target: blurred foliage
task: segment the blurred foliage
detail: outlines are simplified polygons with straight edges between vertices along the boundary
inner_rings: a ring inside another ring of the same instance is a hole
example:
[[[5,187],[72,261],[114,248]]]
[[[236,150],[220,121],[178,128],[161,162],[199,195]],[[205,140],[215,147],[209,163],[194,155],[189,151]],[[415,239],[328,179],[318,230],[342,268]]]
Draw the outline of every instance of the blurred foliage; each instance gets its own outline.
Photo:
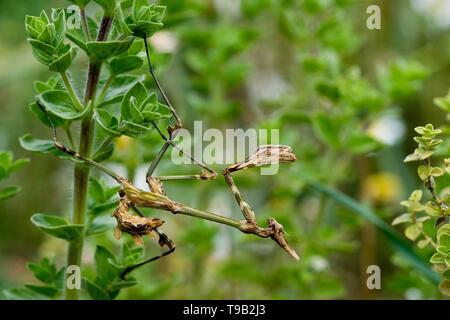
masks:
[[[404,162],[412,162],[419,161],[425,163],[418,166],[417,173],[432,198],[424,204],[420,203],[423,197],[423,191],[419,189],[412,192],[408,200],[401,201],[401,205],[407,208],[408,212],[397,217],[392,223],[393,225],[402,224],[408,224],[404,232],[406,237],[413,241],[417,241],[417,247],[424,248],[431,245],[436,251],[430,259],[436,270],[444,275],[444,279],[439,283],[439,288],[442,294],[450,297],[450,225],[449,221],[450,209],[450,192],[447,181],[443,180],[450,172],[450,158],[445,158],[440,166],[433,166],[432,161],[439,155],[447,157],[449,153],[448,136],[445,142],[441,138],[444,131],[447,135],[450,127],[446,124],[439,129],[435,129],[432,124],[428,124],[424,127],[420,126],[414,129],[420,135],[413,138],[419,144],[414,152],[406,157]],[[434,99],[435,103],[442,109],[447,112],[447,120],[450,110],[450,89],[446,97]]]
[[[13,161],[13,153],[6,151],[0,151],[0,181],[6,180],[10,175],[12,173],[18,170],[28,163],[29,159],[26,158]],[[0,201],[8,199],[16,195],[22,189],[18,186],[8,186],[0,189]]]
[[[163,29],[150,38],[153,66],[187,129],[192,129],[194,120],[203,120],[203,128],[235,128],[280,129],[280,143],[292,146],[298,161],[290,166],[281,166],[278,175],[266,177],[253,172],[234,178],[256,213],[258,223],[273,215],[291,236],[290,242],[302,257],[297,264],[271,243],[208,222],[147,210],[147,214],[166,220],[166,231],[177,245],[176,253],[139,270],[133,275],[139,284],[120,291],[119,296],[115,290],[135,283],[122,283],[111,273],[109,290],[98,289],[103,280],[94,272],[107,260],[123,267],[129,253],[135,261],[161,251],[155,242],[146,241],[145,252],[131,252],[132,240],[124,237],[120,242],[113,238],[114,221],[108,216],[115,200],[109,190],[115,186],[111,180],[102,181],[96,171],[90,183],[89,215],[90,233],[85,245],[83,274],[86,293],[102,298],[141,299],[227,299],[442,298],[437,286],[400,254],[367,220],[307,185],[305,177],[342,192],[370,207],[379,219],[390,222],[403,212],[397,201],[419,186],[414,168],[400,165],[407,151],[413,149],[412,128],[426,122],[439,127],[445,120],[445,112],[429,106],[433,98],[445,95],[449,87],[449,28],[440,26],[422,12],[415,11],[408,0],[378,1],[382,14],[382,30],[367,30],[366,25],[366,8],[373,1],[335,0],[262,0],[258,1],[162,0],[158,4],[167,6]],[[27,295],[31,298],[57,297],[62,289],[58,279],[65,262],[65,241],[41,235],[29,220],[34,212],[54,212],[66,222],[71,206],[71,162],[25,152],[16,140],[28,131],[31,136],[21,137],[21,144],[35,145],[41,139],[49,139],[50,129],[41,125],[31,111],[35,93],[32,79],[38,79],[53,90],[63,84],[59,78],[49,82],[49,72],[32,58],[22,26],[25,15],[39,16],[42,9],[67,7],[68,1],[5,1],[0,4],[1,27],[9,32],[0,33],[0,95],[3,99],[0,147],[31,158],[32,163],[11,178],[24,188],[18,196],[3,203],[0,228],[0,244],[3,254],[0,261],[0,288],[7,288],[24,283],[33,284],[9,292],[8,298]],[[224,182],[219,180],[165,183],[166,192],[175,200],[239,219],[241,214]],[[144,186],[145,167],[156,155],[163,142],[154,131],[138,141],[122,136],[115,141],[115,148],[106,165],[128,177],[139,186]],[[371,291],[366,288],[366,268],[372,264],[380,265],[382,272],[382,291]],[[196,169],[192,166],[175,167],[166,156],[157,173],[185,173]],[[87,57],[80,49],[72,63],[74,70],[86,67]],[[145,75],[144,84],[156,91],[144,64],[135,71],[135,75]],[[70,76],[79,94],[84,84],[84,75],[73,72]],[[424,261],[428,261],[435,251],[427,247],[417,252]],[[32,223],[45,229],[45,216]],[[87,6],[88,13],[94,13],[98,7],[92,3]],[[25,270],[26,261],[42,261],[31,265]],[[73,139],[79,138],[75,126]],[[105,137],[98,134],[97,144]]]

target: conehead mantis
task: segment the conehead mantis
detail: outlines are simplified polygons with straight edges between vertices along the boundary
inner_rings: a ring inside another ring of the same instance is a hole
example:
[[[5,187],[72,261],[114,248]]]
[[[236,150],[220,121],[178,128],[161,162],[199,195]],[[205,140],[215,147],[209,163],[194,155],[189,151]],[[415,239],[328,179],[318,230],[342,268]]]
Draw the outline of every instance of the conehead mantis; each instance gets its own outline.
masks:
[[[92,159],[86,158],[75,151],[63,145],[57,138],[55,126],[45,107],[38,101],[36,102],[51,124],[54,144],[59,150],[88,165],[95,167],[110,176],[122,187],[119,192],[120,199],[117,208],[110,214],[117,220],[117,226],[114,232],[115,239],[120,239],[123,232],[130,234],[137,245],[141,246],[144,244],[142,236],[147,235],[153,238],[155,232],[159,237],[160,246],[167,246],[169,250],[160,255],[127,268],[121,274],[122,278],[134,269],[173,253],[176,247],[174,243],[160,228],[165,222],[159,219],[146,217],[138,208],[142,207],[153,208],[204,219],[234,227],[242,232],[256,235],[263,238],[271,238],[282,248],[298,262],[300,256],[290,247],[284,237],[283,226],[273,218],[268,219],[268,227],[264,228],[259,226],[256,222],[255,215],[250,206],[244,199],[233,180],[231,174],[237,171],[274,163],[291,162],[297,160],[289,146],[273,145],[260,146],[254,153],[241,162],[236,163],[225,168],[222,173],[244,216],[244,220],[237,220],[189,206],[172,200],[165,194],[162,181],[195,179],[206,180],[215,179],[219,176],[215,171],[199,161],[173,143],[178,131],[182,126],[182,122],[161,86],[152,68],[147,40],[144,34],[144,41],[150,74],[176,121],[176,125],[167,127],[168,137],[159,129],[154,120],[152,124],[164,141],[162,148],[147,170],[146,181],[150,191],[145,191],[135,187],[130,181]],[[201,173],[196,175],[153,177],[154,172],[163,156],[171,145],[202,168]]]

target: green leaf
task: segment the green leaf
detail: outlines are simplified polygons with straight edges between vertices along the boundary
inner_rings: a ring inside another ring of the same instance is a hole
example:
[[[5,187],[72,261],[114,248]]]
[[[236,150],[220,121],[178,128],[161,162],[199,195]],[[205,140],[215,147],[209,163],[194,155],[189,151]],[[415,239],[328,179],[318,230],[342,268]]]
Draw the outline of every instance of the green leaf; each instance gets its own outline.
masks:
[[[133,118],[131,103],[133,97],[138,107],[146,100],[147,96],[147,91],[145,87],[141,82],[138,82],[132,86],[126,93],[122,101],[121,106],[121,119],[128,120],[132,120]]]
[[[327,98],[334,102],[336,102],[340,99],[342,94],[341,93],[338,87],[331,83],[325,82],[326,81],[322,81],[318,83],[317,83],[315,87],[315,91],[316,90],[318,94]]]
[[[419,178],[423,181],[425,181],[430,175],[431,168],[429,168],[424,165],[420,165],[417,170],[418,170],[418,174]]]
[[[24,159],[20,159],[12,163],[9,168],[9,172],[12,173],[20,169],[30,162],[31,161],[27,158],[22,158]]]
[[[70,241],[76,238],[81,235],[83,231],[84,225],[78,224],[79,225],[70,224],[64,219],[56,216],[46,215],[38,213],[31,216],[31,222],[40,229],[45,232],[53,236],[64,239]]]
[[[144,254],[144,250],[143,247],[135,247],[133,248],[129,246],[126,242],[124,242],[121,248],[120,255],[120,261],[123,268],[139,263],[142,259]]]
[[[423,195],[423,191],[421,190],[416,190],[412,192],[409,198],[409,200],[413,201],[414,202],[418,202],[422,199]]]
[[[63,9],[53,9],[52,14],[53,23],[55,30],[55,45],[57,48],[61,46],[62,45],[65,38],[66,26],[66,21],[65,10]]]
[[[49,297],[25,287],[17,287],[19,288],[14,288],[6,290],[3,291],[4,295],[7,300],[47,300],[51,299]]]
[[[20,144],[23,148],[29,151],[55,155],[61,158],[70,159],[77,162],[73,157],[68,155],[55,147],[53,140],[46,140],[34,139],[28,134],[27,134],[19,138]]]
[[[438,238],[439,242],[439,245],[445,247],[445,248],[450,249],[450,234],[448,233],[441,233]]]
[[[95,253],[95,266],[99,280],[106,286],[110,284],[118,275],[118,271],[116,267],[111,263],[117,263],[114,255],[108,250],[102,246],[97,246]]]
[[[114,151],[114,146],[115,146],[113,142],[111,142],[97,154],[95,156],[92,160],[98,163],[110,158],[112,155]]]
[[[436,217],[440,216],[441,212],[439,208],[436,206],[435,206],[433,202],[429,201],[428,201],[424,207],[425,212],[429,215],[435,217]]]
[[[56,54],[56,50],[51,46],[45,43],[38,40],[31,39],[27,39],[30,44],[32,49],[32,53],[33,55],[38,61],[47,66],[57,59],[58,58],[54,55]]]
[[[81,8],[79,9],[84,9],[89,2],[91,2],[91,0],[67,0],[75,4]]]
[[[140,37],[148,37],[152,36],[155,32],[163,26],[161,22],[165,12],[165,7],[163,6],[149,5],[148,1],[144,0],[134,0],[132,7],[132,14],[126,18],[124,20],[121,12],[120,14],[121,18],[124,21],[123,28],[126,33],[132,32],[135,36]]]
[[[445,97],[436,98],[434,99],[434,103],[440,108],[448,113],[450,113],[450,89]]]
[[[52,286],[46,286],[48,285],[42,286],[27,284],[25,284],[24,287],[31,290],[32,291],[50,298],[55,298],[60,293],[58,289],[56,287]]]
[[[437,252],[441,253],[445,258],[450,253],[450,249],[448,249],[445,247],[441,245],[440,245],[436,248]]]
[[[149,126],[145,126],[131,122],[127,121],[121,121],[120,125],[122,131],[121,131],[124,135],[129,136],[135,138],[141,138],[147,135],[151,132],[152,128],[150,124],[147,125]]]
[[[425,248],[430,242],[430,240],[428,239],[423,239],[425,240],[421,240],[417,242],[418,247],[421,248]]]
[[[119,128],[119,122],[117,118],[112,115],[107,111],[103,109],[96,109],[95,112],[95,119],[98,125],[108,134],[114,137],[118,137],[122,135],[121,131]]]
[[[129,37],[125,39],[120,41],[95,41],[87,42],[86,45],[89,52],[96,60],[96,61],[103,62],[113,57],[121,54],[128,50],[134,39],[133,37]]]
[[[72,29],[67,31],[66,33],[66,37],[71,41],[85,52],[88,53],[88,49],[87,49],[85,36],[81,28],[79,29]]]
[[[436,253],[430,258],[430,262],[434,264],[445,264],[445,260],[443,255],[440,253]]]
[[[149,8],[149,2],[146,0],[134,0],[133,3],[132,8],[132,12],[133,18],[138,19],[141,11],[145,8]]]
[[[3,167],[7,168],[7,171],[9,171],[9,168],[11,164],[13,156],[12,152],[8,151],[0,151],[0,163]]]
[[[441,168],[437,167],[433,167],[435,168],[431,168],[430,175],[434,177],[438,177],[443,175],[444,173],[444,172]]]
[[[95,215],[93,216],[99,215],[106,212],[110,212],[114,210],[113,209],[117,207],[118,201],[119,200],[110,200],[98,205],[96,205],[90,209],[90,214]]]
[[[406,223],[411,223],[413,222],[412,215],[409,213],[405,213],[397,217],[393,220],[392,225],[396,225]]]
[[[66,53],[62,54],[59,58],[55,60],[49,65],[49,69],[50,71],[59,72],[61,73],[66,71],[68,69],[76,55],[78,49],[75,47],[71,47]]]
[[[106,291],[96,284],[85,278],[83,278],[82,281],[83,286],[86,290],[91,298],[91,299],[96,300],[109,300],[111,299],[109,295]]]
[[[129,72],[135,69],[141,68],[144,62],[144,61],[141,57],[137,56],[128,56],[124,57],[118,57],[114,58],[109,62],[108,66],[110,70],[113,75],[118,75],[124,73]]]
[[[132,279],[129,279],[115,283],[112,285],[111,286],[111,290],[114,291],[129,287],[136,285],[137,285],[138,282],[136,280]]]
[[[108,105],[122,101],[124,96],[129,89],[139,81],[143,80],[143,77],[140,77],[132,75],[121,75],[114,78],[109,87],[106,94],[102,100],[98,105],[99,108]]]
[[[34,84],[35,91],[39,94],[45,91],[49,90],[54,89],[53,86],[50,85],[45,82],[41,81],[35,81]]]
[[[318,138],[331,147],[335,148],[340,145],[340,127],[337,123],[335,119],[333,119],[327,115],[323,114],[317,114],[312,120],[313,128]]]
[[[345,144],[346,148],[351,152],[355,154],[360,154],[367,153],[373,151],[378,148],[381,144],[373,138],[369,136],[362,132],[354,132],[347,140],[346,138]]]
[[[105,232],[105,231],[109,230],[113,230],[115,225],[115,222],[108,217],[104,219],[100,217],[94,220],[90,225],[86,233],[87,236],[90,236]],[[114,206],[117,206],[117,201],[114,201]]]
[[[430,157],[434,152],[433,150],[425,150],[420,148],[416,148],[414,153],[418,155],[420,160],[424,160]]]
[[[411,240],[414,241],[418,238],[422,231],[422,229],[421,225],[417,224],[412,224],[405,229],[405,236]]]
[[[35,277],[42,282],[46,284],[52,284],[55,280],[56,274],[56,267],[52,262],[51,264],[48,258],[43,258],[39,264],[34,263],[30,263],[28,264],[28,268],[32,271]]]
[[[8,177],[9,173],[8,167],[3,166],[5,165],[0,165],[0,180],[2,180]]]
[[[421,160],[418,154],[414,153],[409,155],[402,161],[406,163],[409,162],[417,161]]]
[[[116,8],[116,0],[92,0],[95,2],[100,5],[103,9],[105,13],[105,15],[110,16],[113,14]]]
[[[89,108],[85,108],[83,111],[79,111],[72,100],[70,96],[66,91],[60,90],[49,90],[51,91],[46,91],[39,96],[39,100],[45,107],[48,112],[59,117],[63,119],[70,120],[77,120],[82,118],[89,112]]]
[[[438,238],[441,234],[447,233],[445,234],[450,234],[450,223],[448,223],[443,225],[438,229],[437,234]]]
[[[37,104],[38,103],[34,102],[29,105],[30,109],[41,122],[46,126],[51,128],[51,125],[47,117]],[[56,128],[62,126],[67,126],[69,122],[70,121],[61,118],[52,114],[48,113],[47,115],[49,116],[53,123],[55,127]]]
[[[90,197],[92,197],[96,202],[100,202],[101,203],[107,201],[103,185],[94,177],[92,175],[89,180],[88,192]]]
[[[163,23],[159,22],[153,22],[139,21],[135,24],[129,25],[130,29],[134,32],[133,33],[134,36],[143,38],[144,36],[149,37],[153,35],[156,31],[163,27]]]
[[[10,198],[16,195],[22,189],[18,186],[10,186],[5,188],[0,191],[0,201],[2,201]]]

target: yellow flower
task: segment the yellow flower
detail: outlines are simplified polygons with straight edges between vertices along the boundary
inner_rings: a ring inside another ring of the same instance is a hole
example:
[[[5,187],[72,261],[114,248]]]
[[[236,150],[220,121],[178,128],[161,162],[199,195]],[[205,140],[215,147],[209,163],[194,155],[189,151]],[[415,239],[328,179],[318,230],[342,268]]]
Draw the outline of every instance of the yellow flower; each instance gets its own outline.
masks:
[[[369,199],[375,202],[388,203],[396,203],[401,196],[402,192],[402,185],[401,181],[398,176],[393,174],[384,172],[385,173],[378,173],[370,175],[363,181],[362,188],[362,194],[364,198]]]
[[[133,139],[127,136],[123,135],[121,136],[115,140],[115,148],[120,152],[126,152],[130,145]]]

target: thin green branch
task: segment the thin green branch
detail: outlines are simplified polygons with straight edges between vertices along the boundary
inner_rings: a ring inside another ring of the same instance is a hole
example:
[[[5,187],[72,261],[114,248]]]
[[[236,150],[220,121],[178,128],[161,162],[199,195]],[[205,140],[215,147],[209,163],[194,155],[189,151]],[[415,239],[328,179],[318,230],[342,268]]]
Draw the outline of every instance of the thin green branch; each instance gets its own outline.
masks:
[[[66,127],[65,126],[64,130],[69,141],[69,143],[72,149],[75,150],[75,145],[71,132],[70,128]]]
[[[87,197],[89,174],[89,167],[83,164],[76,164],[74,171],[73,210],[72,224],[84,224],[85,220],[87,201]],[[94,120],[91,113],[82,120],[81,127],[79,153],[72,155],[83,160],[88,160],[90,155],[93,142],[95,126]],[[85,108],[89,108],[89,103],[94,103],[97,88],[102,64],[90,60],[88,75],[86,83],[84,98],[84,104]],[[67,255],[67,265],[75,265],[80,266],[83,249],[84,237],[85,236],[81,235],[70,242]],[[113,17],[104,15],[101,22],[97,37],[97,41],[102,41],[107,40]],[[79,290],[66,288],[66,300],[77,300],[78,296]],[[100,169],[98,164],[87,161],[86,162]],[[55,137],[55,146],[57,141]]]
[[[102,100],[105,96],[109,87],[112,82],[114,78],[114,76],[110,75],[102,89],[102,90],[97,100],[96,101],[96,105],[98,105]]]
[[[74,103],[78,111],[82,111],[84,109],[75,93],[72,85],[68,77],[67,72],[60,72],[61,76],[66,88]]]

